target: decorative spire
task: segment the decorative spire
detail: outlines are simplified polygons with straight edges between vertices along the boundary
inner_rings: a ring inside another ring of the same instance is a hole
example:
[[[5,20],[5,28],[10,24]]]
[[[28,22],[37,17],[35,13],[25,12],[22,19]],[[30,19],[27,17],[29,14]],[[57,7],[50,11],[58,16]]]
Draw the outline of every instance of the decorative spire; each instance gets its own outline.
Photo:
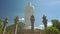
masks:
[[[34,15],[33,14],[30,19],[33,24],[35,20]]]

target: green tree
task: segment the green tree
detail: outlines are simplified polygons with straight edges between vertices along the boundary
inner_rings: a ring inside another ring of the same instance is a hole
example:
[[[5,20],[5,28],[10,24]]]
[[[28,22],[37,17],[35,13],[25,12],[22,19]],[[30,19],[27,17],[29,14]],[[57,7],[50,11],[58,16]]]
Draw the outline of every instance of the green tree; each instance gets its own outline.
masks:
[[[2,34],[2,19],[0,17],[0,34]]]
[[[55,20],[52,20],[53,27],[57,27],[55,28],[59,29],[60,32],[60,22],[58,20],[54,19]]]
[[[56,24],[56,28],[60,31],[60,22]]]
[[[45,30],[45,34],[60,34],[58,29],[55,27],[47,27]]]
[[[57,25],[59,22],[57,19],[53,19],[55,20],[52,20],[53,27]]]

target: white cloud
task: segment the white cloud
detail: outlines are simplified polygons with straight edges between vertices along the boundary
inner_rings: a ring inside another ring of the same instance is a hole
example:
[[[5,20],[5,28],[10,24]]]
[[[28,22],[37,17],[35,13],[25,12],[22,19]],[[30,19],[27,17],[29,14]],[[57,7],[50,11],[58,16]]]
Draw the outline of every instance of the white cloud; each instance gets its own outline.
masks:
[[[20,20],[24,20],[24,18],[20,18],[22,19],[18,19]]]
[[[24,23],[24,18],[22,18],[18,20],[21,22]]]
[[[24,20],[24,18],[21,19]]]
[[[40,29],[44,29],[44,25],[42,24],[43,25],[39,25],[38,28]]]
[[[52,26],[52,22],[48,22],[47,26]]]

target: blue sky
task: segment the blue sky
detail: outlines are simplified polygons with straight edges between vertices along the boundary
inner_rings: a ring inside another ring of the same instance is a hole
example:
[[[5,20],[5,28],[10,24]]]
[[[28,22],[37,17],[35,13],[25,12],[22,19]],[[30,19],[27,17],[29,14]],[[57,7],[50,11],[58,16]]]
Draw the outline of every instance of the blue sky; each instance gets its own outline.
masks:
[[[50,23],[52,19],[56,19],[60,20],[60,12],[59,14],[60,10],[60,0],[0,0],[0,15],[3,19],[7,16],[9,19],[9,24],[15,23],[14,22],[15,15],[16,17],[17,15],[21,18],[25,17],[24,16],[24,9],[25,9],[27,4],[29,1],[33,4],[35,8],[34,12],[36,13],[34,13],[35,19],[35,26],[38,26],[42,24],[42,17],[44,13],[47,17],[48,21],[48,23]]]

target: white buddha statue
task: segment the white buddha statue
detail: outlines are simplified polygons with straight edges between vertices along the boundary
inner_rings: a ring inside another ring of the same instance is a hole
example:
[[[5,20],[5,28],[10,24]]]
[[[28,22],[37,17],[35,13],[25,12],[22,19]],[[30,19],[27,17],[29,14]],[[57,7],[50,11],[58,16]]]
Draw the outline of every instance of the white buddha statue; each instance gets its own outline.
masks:
[[[33,14],[34,16],[34,7],[29,1],[28,4],[25,10],[25,15],[24,13],[25,17],[24,20],[25,18],[25,25],[27,26],[31,26],[31,23],[30,18]]]

